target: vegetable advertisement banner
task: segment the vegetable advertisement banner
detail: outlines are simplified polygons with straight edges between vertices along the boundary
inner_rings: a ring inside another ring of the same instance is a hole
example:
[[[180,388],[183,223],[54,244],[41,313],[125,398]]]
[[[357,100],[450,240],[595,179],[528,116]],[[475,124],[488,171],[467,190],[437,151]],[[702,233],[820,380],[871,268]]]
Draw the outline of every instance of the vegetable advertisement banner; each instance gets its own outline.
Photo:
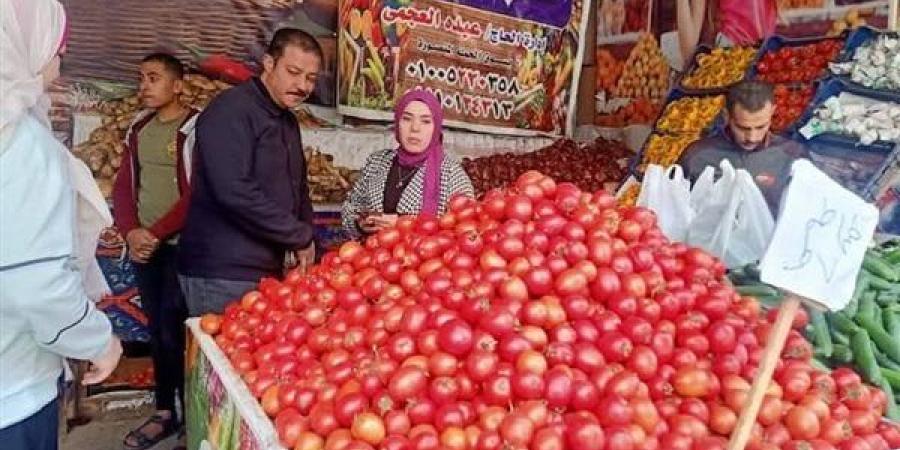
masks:
[[[559,135],[570,132],[574,124],[575,103],[586,29],[589,0],[342,0],[340,4],[338,50],[338,105],[340,113],[375,120],[391,120],[394,100],[409,90],[421,88],[434,92],[443,105],[448,125],[484,132],[525,135]]]

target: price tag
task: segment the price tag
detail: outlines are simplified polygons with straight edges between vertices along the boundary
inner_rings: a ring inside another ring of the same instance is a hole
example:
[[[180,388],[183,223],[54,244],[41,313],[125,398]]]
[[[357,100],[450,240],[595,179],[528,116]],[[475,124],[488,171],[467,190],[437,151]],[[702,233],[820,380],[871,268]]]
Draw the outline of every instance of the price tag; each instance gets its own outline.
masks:
[[[760,264],[761,280],[821,304],[831,310],[841,310],[847,305],[852,295],[866,249],[872,238],[879,216],[878,209],[844,188],[820,171],[806,159],[795,161],[792,167],[792,178],[781,206],[781,211],[772,240]]]

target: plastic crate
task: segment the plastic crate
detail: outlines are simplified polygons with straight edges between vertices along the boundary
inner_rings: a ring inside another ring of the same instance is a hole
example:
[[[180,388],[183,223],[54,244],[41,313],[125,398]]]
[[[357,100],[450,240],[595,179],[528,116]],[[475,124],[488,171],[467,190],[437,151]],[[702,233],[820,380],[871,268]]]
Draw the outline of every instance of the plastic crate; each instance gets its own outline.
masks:
[[[679,88],[675,88],[670,91],[660,111],[660,113],[654,121],[652,126],[653,132],[657,132],[665,134],[671,134],[671,133],[659,131],[658,124],[665,113],[667,107],[672,103],[686,97],[712,97],[720,95],[725,95],[725,92],[690,92]],[[703,130],[701,130],[701,135],[720,130],[724,124],[724,116],[721,110],[712,123]]]
[[[786,47],[799,47],[828,40],[837,40],[845,42],[845,48],[849,33],[845,31],[842,35],[831,37],[823,37],[791,38],[778,35],[772,36],[768,38],[764,41],[750,67],[745,77],[750,80],[755,80],[757,76],[757,66],[759,62],[767,53],[776,51]],[[829,70],[825,68],[822,75],[818,79],[826,78]],[[835,61],[840,60],[843,50],[839,54]],[[806,82],[797,82],[804,84]]]
[[[871,201],[873,185],[877,180],[889,167],[896,156],[896,146],[892,144],[879,143],[869,146],[851,144],[835,135],[826,134],[804,142],[809,153],[809,159],[820,169],[844,187],[863,197],[866,201]]]
[[[677,89],[692,95],[717,93],[718,94],[725,94],[731,86],[737,82],[730,85],[720,87],[703,89],[701,88],[690,88],[683,85],[683,81],[685,77],[693,73],[697,69],[698,63],[698,58],[700,55],[710,53],[714,48],[704,44],[700,44],[697,48],[692,56],[690,64],[687,69],[678,80]],[[747,79],[751,69],[754,67],[756,59],[759,57],[759,52],[757,49],[757,54],[751,62],[744,75],[743,80]]]
[[[815,95],[823,81],[824,80],[817,80],[810,83],[779,83],[774,86],[784,85],[791,91],[799,90],[810,85],[812,88],[813,95],[810,99],[810,103],[815,99]],[[775,134],[790,138],[797,125],[802,119],[808,105],[806,105],[799,116],[790,124],[784,129],[778,132],[772,131]]]
[[[669,92],[659,116],[654,120],[652,131],[650,136],[657,135],[671,135],[674,133],[663,132],[658,129],[657,124],[662,117],[667,106],[673,102],[686,97],[708,97],[720,95],[724,95],[724,92],[709,91],[701,92],[688,92],[679,88],[674,88]],[[629,173],[634,176],[639,180],[642,180],[642,172],[639,171],[639,167],[646,149],[650,141],[649,135],[641,148],[632,159],[629,164]],[[712,123],[705,129],[700,131],[701,138],[720,132],[724,127],[725,121],[723,112],[720,112]]]
[[[887,35],[895,37],[900,37],[900,32],[894,32],[876,29],[868,26],[858,28],[851,32],[845,44],[844,49],[836,61],[841,62],[848,62],[852,61],[857,49],[867,42],[881,35]],[[876,97],[879,93],[886,94],[894,94],[891,91],[872,89],[856,83],[852,81],[850,75],[834,75],[833,78],[839,79],[852,86],[862,95]],[[900,102],[900,93],[895,93],[893,102]]]
[[[838,58],[838,62],[846,62],[851,61],[857,49],[867,42],[881,35],[890,35],[895,37],[900,36],[900,33],[882,30],[867,26],[857,28],[850,32],[842,52]]]
[[[831,97],[838,95],[843,92],[847,92],[858,96],[881,101],[896,103],[900,104],[900,93],[895,93],[864,88],[860,86],[837,77],[831,77],[820,84],[812,101],[801,116],[791,128],[791,135],[796,139],[802,141],[807,141],[799,132],[799,129],[807,123],[821,104]],[[837,140],[841,140],[850,145],[858,145],[859,138],[829,133],[826,134]]]

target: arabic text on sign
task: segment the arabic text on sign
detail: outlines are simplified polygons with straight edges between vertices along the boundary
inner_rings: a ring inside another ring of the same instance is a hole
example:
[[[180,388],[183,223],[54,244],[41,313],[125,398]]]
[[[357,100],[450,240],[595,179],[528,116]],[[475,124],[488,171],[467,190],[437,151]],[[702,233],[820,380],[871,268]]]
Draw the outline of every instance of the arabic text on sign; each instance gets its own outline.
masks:
[[[425,88],[435,95],[441,103],[444,109],[449,110],[472,117],[483,118],[491,118],[495,120],[508,120],[511,118],[515,105],[512,101],[504,100],[500,100],[493,98],[456,92],[445,93],[440,89]]]
[[[426,10],[410,7],[393,8],[385,6],[381,12],[381,22],[389,24],[401,23],[413,28],[420,25],[427,27],[438,28],[441,21],[441,11],[434,7],[431,7]]]
[[[495,73],[482,74],[479,70],[466,68],[433,66],[428,64],[420,58],[418,61],[409,62],[405,67],[406,74],[419,82],[432,81],[438,81],[453,87],[457,87],[466,89],[487,91],[492,94],[498,94],[508,96],[516,96],[520,94],[521,89],[517,78],[506,77]]]
[[[838,310],[846,306],[852,294],[863,257],[878,220],[878,210],[838,184],[816,168],[808,160],[799,160],[792,165],[792,179],[787,189],[780,216],[769,247],[760,264],[762,281],[817,301],[831,309]]]

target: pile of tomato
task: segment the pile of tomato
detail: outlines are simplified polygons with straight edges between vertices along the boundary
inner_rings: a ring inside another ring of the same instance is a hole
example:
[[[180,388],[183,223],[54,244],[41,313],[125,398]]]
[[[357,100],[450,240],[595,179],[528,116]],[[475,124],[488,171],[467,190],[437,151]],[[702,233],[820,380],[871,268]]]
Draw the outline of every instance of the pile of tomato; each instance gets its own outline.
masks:
[[[759,79],[772,83],[804,82],[808,83],[820,78],[827,69],[829,63],[835,60],[845,44],[839,39],[827,39],[815,43],[798,46],[787,46],[765,53],[756,66]]]
[[[456,196],[443,217],[405,217],[361,243],[348,242],[306,273],[290,272],[283,281],[267,279],[219,316],[203,316],[200,326],[212,336],[274,422],[283,446],[299,450],[723,450],[745,402],[772,323],[753,298],[739,296],[723,279],[724,265],[704,251],[665,239],[649,209],[616,206],[615,198],[604,192],[590,193],[530,171],[505,190],[490,190],[481,201]],[[749,450],[796,449],[884,450],[900,445],[900,428],[879,423],[885,406],[884,393],[861,382],[856,374],[843,368],[828,375],[810,367],[811,345],[794,329],[754,427]],[[801,315],[793,326],[801,329],[807,320]]]
[[[779,133],[785,131],[799,119],[807,106],[811,103],[815,93],[812,85],[795,86],[791,86],[783,84],[777,84],[774,89],[775,99],[775,112],[772,121],[772,131]]]

